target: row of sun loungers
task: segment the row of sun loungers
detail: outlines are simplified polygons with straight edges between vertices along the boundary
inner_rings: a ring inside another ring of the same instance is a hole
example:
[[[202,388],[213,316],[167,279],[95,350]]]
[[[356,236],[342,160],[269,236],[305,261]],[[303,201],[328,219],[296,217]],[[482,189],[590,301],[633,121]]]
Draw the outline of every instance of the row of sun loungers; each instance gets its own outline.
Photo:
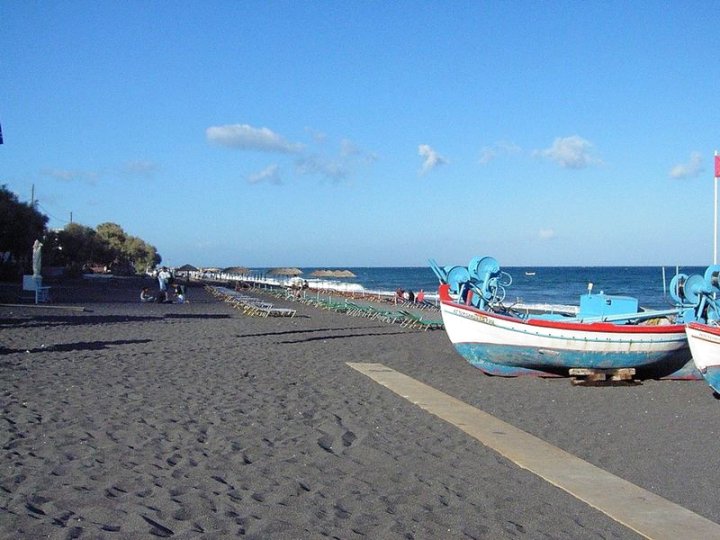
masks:
[[[296,313],[296,309],[283,308],[275,307],[273,304],[252,296],[248,295],[243,291],[236,291],[227,287],[217,286],[206,286],[207,290],[214,296],[221,299],[235,308],[242,310],[244,314],[251,316],[268,317],[273,316],[294,317]]]
[[[297,297],[283,289],[264,290],[264,294],[271,294],[283,299],[300,302],[322,309],[330,310],[356,317],[363,317],[399,325],[408,329],[431,330],[443,328],[443,323],[439,320],[430,320],[418,314],[406,309],[383,309],[373,305],[358,303],[346,299],[336,300],[331,297],[311,296]],[[207,289],[212,295],[241,310],[247,315],[265,317],[276,316],[295,317],[296,309],[274,307],[274,304],[250,295],[245,290],[239,291],[227,287],[207,285]]]
[[[399,324],[403,327],[413,329],[427,330],[442,329],[444,324],[439,320],[429,320],[424,317],[406,309],[383,309],[374,305],[359,303],[346,299],[335,300],[330,296],[326,298],[310,295],[298,297],[282,289],[265,291],[266,293],[275,295],[286,300],[301,302],[319,308],[346,314],[350,316],[368,318],[394,324]]]

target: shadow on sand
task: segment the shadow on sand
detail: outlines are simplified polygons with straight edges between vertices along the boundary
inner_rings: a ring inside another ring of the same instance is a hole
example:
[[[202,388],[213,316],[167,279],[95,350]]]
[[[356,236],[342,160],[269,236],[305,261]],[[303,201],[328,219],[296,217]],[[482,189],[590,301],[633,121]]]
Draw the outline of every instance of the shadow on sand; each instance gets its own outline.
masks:
[[[4,355],[16,353],[22,353],[31,354],[49,352],[95,351],[105,349],[111,346],[147,343],[153,341],[149,339],[140,339],[136,340],[93,341],[51,345],[46,347],[42,346],[31,349],[8,349],[0,348],[0,355]]]

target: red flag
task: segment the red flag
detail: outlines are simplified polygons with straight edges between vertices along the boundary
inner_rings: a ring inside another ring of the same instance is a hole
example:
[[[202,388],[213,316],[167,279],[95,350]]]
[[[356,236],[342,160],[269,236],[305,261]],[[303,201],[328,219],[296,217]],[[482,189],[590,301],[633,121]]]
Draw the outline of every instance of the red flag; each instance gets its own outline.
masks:
[[[716,178],[720,177],[720,155],[715,155],[715,176]]]

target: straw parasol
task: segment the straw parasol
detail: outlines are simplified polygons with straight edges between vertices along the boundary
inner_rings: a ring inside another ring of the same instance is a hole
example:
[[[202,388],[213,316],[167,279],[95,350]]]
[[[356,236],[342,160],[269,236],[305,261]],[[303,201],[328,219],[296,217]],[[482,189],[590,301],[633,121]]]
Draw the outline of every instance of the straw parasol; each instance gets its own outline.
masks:
[[[349,270],[316,270],[310,274],[314,277],[320,277],[343,278],[353,278],[357,276]]]
[[[235,266],[236,267],[229,267],[222,269],[222,273],[235,274],[240,274],[242,275],[250,273],[250,271],[248,268]]]
[[[186,264],[178,268],[176,268],[176,271],[186,272],[195,271],[199,271],[197,270],[199,269],[194,266],[189,264]]]
[[[270,275],[285,276],[299,276],[304,272],[298,268],[285,267],[281,268],[275,268],[269,272]]]

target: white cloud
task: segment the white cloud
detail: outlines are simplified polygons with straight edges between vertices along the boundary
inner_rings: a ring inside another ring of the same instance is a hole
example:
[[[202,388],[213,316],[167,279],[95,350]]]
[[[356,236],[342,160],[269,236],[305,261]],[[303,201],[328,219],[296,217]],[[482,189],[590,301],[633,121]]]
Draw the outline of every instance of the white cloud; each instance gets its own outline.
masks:
[[[90,184],[96,184],[101,175],[100,173],[93,171],[77,171],[62,169],[51,169],[49,170],[43,171],[43,174],[52,178],[65,182],[84,182]]]
[[[500,156],[507,155],[512,155],[520,153],[522,150],[519,146],[511,142],[502,141],[490,146],[483,147],[480,151],[480,157],[479,162],[482,164],[486,164]]]
[[[44,171],[44,174],[51,177],[62,181],[71,182],[76,180],[80,178],[82,173],[75,171],[68,170],[62,169],[52,169]]]
[[[420,174],[425,174],[432,170],[438,166],[448,162],[427,144],[421,144],[418,148],[418,154],[424,158],[421,168]]]
[[[207,128],[206,135],[209,140],[220,145],[243,150],[253,150],[269,152],[290,153],[296,153],[302,150],[303,144],[287,142],[284,138],[267,128],[255,128],[246,124],[231,124],[233,125],[214,126]]]
[[[261,171],[248,176],[248,182],[252,184],[263,183],[268,183],[276,185],[282,184],[282,180],[280,174],[280,168],[276,163],[267,167]]]
[[[704,171],[704,167],[702,165],[702,158],[700,152],[695,151],[690,154],[690,157],[688,163],[677,164],[670,170],[669,175],[671,178],[680,179],[696,177],[700,175]]]
[[[336,182],[344,179],[350,174],[345,164],[337,161],[328,160],[318,156],[313,156],[309,155],[301,158],[296,161],[296,169],[299,174],[308,175],[317,174],[328,178]]]
[[[267,128],[256,128],[246,124],[229,125],[213,126],[206,129],[207,139],[211,142],[228,147],[243,150],[252,150],[285,154],[288,158],[277,158],[278,164],[246,177],[250,183],[269,182],[280,184],[281,180],[279,167],[284,166],[283,176],[287,175],[288,168],[294,164],[293,172],[297,175],[318,176],[337,182],[353,177],[360,169],[372,164],[378,159],[377,155],[361,148],[346,138],[340,139],[338,149],[330,152],[326,133],[306,127],[305,133],[311,139],[308,145],[288,141],[278,134]]]
[[[342,139],[340,143],[341,151],[341,155],[344,157],[356,156],[362,154],[361,150],[351,141],[347,139]]]
[[[100,181],[120,177],[149,177],[159,170],[158,164],[148,160],[132,160],[119,165],[114,165],[98,170],[79,170],[55,168],[42,170],[41,174],[59,181],[69,183],[79,182],[91,185],[95,185]]]
[[[602,164],[601,160],[594,157],[591,152],[593,145],[588,141],[577,135],[561,138],[556,138],[550,148],[535,151],[534,155],[550,159],[554,161],[564,168],[581,169],[593,165]]]
[[[133,161],[129,161],[122,165],[121,172],[132,175],[150,176],[158,170],[157,164],[148,160],[135,160]]]
[[[555,238],[556,234],[555,230],[551,228],[543,228],[545,229],[540,229],[538,232],[538,238],[541,240],[550,240],[554,238]]]
[[[377,156],[360,148],[348,139],[341,139],[339,155],[330,156],[305,152],[295,160],[296,173],[304,175],[319,175],[336,182],[350,178],[360,167],[377,162]]]
[[[320,144],[323,143],[327,140],[327,134],[309,127],[304,129],[311,137],[315,142]]]
[[[348,139],[342,139],[340,142],[340,151],[342,159],[351,160],[356,160],[362,163],[375,163],[378,159],[377,154],[363,150],[354,143]]]

